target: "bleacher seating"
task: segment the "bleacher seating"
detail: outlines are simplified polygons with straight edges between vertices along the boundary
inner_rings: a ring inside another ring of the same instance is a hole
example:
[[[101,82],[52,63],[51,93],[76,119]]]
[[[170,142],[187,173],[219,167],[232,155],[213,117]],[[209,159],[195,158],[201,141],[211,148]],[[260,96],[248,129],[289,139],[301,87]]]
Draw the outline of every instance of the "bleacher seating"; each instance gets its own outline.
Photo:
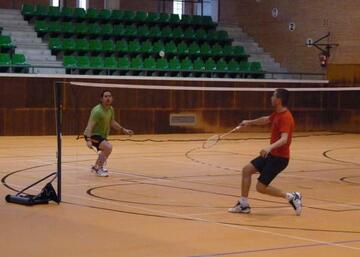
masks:
[[[87,10],[79,8],[62,8],[39,5],[23,4],[22,13],[25,18],[34,23],[36,32],[47,41],[52,53],[63,59],[65,67],[69,73],[148,75],[171,76],[220,77],[262,77],[263,73],[260,63],[249,63],[247,55],[242,46],[231,46],[232,40],[225,31],[216,31],[216,25],[209,16],[194,16],[184,15],[180,18],[177,14],[159,13],[149,13],[141,11],[119,10],[98,10],[91,8]],[[164,52],[164,56],[158,53]]]

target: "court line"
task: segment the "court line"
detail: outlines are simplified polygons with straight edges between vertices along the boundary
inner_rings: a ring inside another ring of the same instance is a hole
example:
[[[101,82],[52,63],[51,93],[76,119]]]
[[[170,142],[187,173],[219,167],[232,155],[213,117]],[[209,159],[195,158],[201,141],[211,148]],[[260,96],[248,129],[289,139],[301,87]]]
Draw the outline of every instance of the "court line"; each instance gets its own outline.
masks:
[[[313,244],[293,245],[280,247],[264,248],[261,249],[245,250],[233,252],[217,253],[213,254],[199,255],[185,256],[188,257],[209,257],[226,256],[243,254],[252,253],[265,252],[283,250],[293,249],[304,248],[323,246],[324,244],[319,243],[315,243]],[[334,244],[340,244],[355,243],[360,242],[360,240],[349,240],[345,241],[339,241],[331,242]]]

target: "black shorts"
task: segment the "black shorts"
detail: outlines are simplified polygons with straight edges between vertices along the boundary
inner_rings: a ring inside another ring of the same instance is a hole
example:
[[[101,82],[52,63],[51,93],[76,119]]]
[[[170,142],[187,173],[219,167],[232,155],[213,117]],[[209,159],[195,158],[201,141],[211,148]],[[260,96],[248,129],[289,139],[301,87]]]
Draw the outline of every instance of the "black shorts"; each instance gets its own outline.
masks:
[[[94,135],[90,137],[91,141],[92,141],[92,145],[99,151],[100,150],[99,147],[102,142],[106,140],[106,139],[99,135]],[[88,137],[84,136],[84,137],[86,141]]]
[[[256,169],[260,174],[258,181],[265,185],[269,185],[276,176],[288,166],[289,160],[290,159],[269,155],[265,158],[261,156],[260,156],[251,161],[251,163]]]

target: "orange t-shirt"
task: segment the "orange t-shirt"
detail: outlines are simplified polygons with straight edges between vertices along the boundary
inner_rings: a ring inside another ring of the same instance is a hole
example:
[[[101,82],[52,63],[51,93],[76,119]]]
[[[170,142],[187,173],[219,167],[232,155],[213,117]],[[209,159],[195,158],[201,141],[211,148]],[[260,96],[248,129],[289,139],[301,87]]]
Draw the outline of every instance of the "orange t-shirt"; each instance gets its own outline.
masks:
[[[290,147],[292,140],[292,134],[295,127],[295,122],[293,117],[290,111],[288,110],[278,113],[279,112],[274,112],[270,117],[270,121],[272,125],[271,134],[271,139],[270,143],[272,144],[280,139],[282,133],[288,133],[288,139],[287,143],[282,146],[271,151],[271,155],[285,158],[289,158],[290,156]]]

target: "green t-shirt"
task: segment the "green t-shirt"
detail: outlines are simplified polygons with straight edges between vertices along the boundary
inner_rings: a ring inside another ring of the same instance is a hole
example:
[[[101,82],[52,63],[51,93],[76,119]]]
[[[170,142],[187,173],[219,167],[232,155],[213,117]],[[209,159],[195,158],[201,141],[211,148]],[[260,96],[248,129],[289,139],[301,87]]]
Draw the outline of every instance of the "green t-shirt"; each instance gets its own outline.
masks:
[[[97,104],[92,110],[90,116],[90,120],[92,120],[95,124],[95,125],[92,131],[92,135],[99,135],[106,139],[108,137],[110,130],[111,122],[114,118],[114,111],[113,107],[108,108],[110,109],[105,109],[101,104]]]

